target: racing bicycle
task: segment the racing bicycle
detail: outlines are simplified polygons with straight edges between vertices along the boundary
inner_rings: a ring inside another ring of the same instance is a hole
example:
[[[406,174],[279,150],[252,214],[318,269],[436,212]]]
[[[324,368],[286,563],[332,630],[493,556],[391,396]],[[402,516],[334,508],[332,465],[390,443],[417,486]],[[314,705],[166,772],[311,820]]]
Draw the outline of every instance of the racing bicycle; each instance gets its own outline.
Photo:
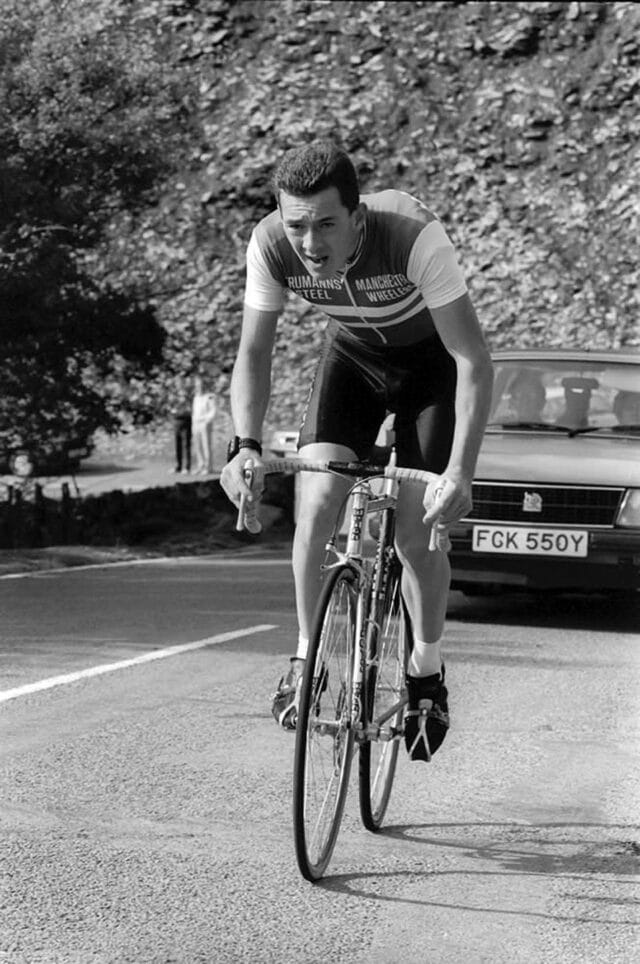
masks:
[[[328,472],[353,481],[326,548],[325,577],[310,638],[299,697],[294,760],[293,815],[296,859],[302,875],[311,882],[321,879],[331,859],[344,811],[354,750],[358,747],[359,807],[363,825],[374,833],[381,828],[389,804],[403,730],[403,711],[406,704],[405,678],[411,630],[400,589],[401,568],[394,546],[394,525],[399,483],[410,482],[424,485],[439,478],[431,472],[395,467],[392,456],[389,466],[375,466],[360,462],[308,461],[301,458],[271,460],[260,467],[263,473]],[[241,501],[237,526],[256,533],[261,527],[252,502]],[[430,549],[445,551],[449,547],[445,526],[432,526]],[[245,478],[253,482],[253,469],[250,459],[245,467]]]

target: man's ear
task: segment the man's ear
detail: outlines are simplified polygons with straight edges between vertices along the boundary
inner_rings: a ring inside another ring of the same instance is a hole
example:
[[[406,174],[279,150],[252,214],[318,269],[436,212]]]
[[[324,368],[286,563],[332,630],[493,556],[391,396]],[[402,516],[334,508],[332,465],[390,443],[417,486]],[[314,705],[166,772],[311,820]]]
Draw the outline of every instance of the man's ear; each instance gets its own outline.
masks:
[[[354,221],[355,225],[359,230],[364,224],[367,208],[365,202],[360,202],[357,207],[354,211]]]

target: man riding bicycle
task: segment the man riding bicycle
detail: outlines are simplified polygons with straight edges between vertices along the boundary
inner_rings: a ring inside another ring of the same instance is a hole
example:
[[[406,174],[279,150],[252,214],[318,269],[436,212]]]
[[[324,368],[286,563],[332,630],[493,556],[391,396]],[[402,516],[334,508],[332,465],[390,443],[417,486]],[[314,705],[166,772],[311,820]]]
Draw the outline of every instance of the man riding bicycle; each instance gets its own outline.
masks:
[[[270,393],[272,355],[277,322],[287,288],[330,316],[326,342],[310,391],[299,440],[300,455],[308,459],[365,460],[387,411],[395,413],[397,464],[440,473],[440,480],[421,493],[414,485],[401,488],[396,523],[397,551],[403,567],[402,591],[412,624],[412,646],[407,672],[408,706],[405,721],[405,740],[413,759],[429,759],[429,750],[419,738],[422,714],[432,754],[440,745],[450,724],[441,647],[451,570],[445,553],[428,551],[431,525],[455,523],[471,509],[471,484],[490,403],[493,377],[490,357],[452,246],[440,221],[418,199],[396,189],[360,196],[356,172],[348,155],[331,141],[318,141],[286,153],[273,178],[278,208],[255,226],[247,251],[247,274],[242,332],[230,390],[235,435],[220,483],[235,505],[243,495],[256,499],[243,478],[243,467],[249,457],[259,469],[261,433]],[[293,563],[299,631],[298,646],[274,700],[273,715],[287,729],[295,725],[296,693],[304,666],[312,619],[320,589],[320,571],[325,545],[349,483],[333,476],[303,473],[293,551]]]

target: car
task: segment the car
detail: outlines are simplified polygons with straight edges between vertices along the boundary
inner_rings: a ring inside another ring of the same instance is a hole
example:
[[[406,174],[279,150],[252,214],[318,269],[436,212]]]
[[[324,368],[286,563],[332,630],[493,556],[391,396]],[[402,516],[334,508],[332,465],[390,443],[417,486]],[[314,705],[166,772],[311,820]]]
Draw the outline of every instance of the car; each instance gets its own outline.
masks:
[[[276,431],[272,435],[269,446],[269,453],[277,458],[285,458],[297,454],[298,449],[299,431],[285,429]],[[373,450],[370,457],[372,461],[386,460],[391,450],[390,442],[393,429],[393,415],[388,415],[383,422],[380,427]]]
[[[469,515],[451,528],[452,587],[469,594],[509,589],[538,590],[637,592],[640,587],[640,352],[633,350],[527,350],[494,352],[495,381],[491,411],[479,455],[473,489],[473,509]]]
[[[495,382],[491,411],[481,447],[473,487],[473,512],[451,528],[452,587],[470,595],[508,590],[625,591],[636,593],[640,588],[640,351],[533,349],[494,352]],[[298,435],[294,430],[275,433],[269,448],[278,458],[295,453]],[[389,447],[376,452],[376,461],[385,462]],[[376,444],[383,446],[388,442],[381,432]]]
[[[269,454],[277,458],[284,458],[296,455],[299,432],[295,430],[282,430],[274,432],[271,438],[269,446]]]
[[[7,446],[0,456],[0,473],[22,477],[66,474],[75,472],[83,459],[88,458],[93,449],[93,439],[84,437],[80,438],[65,437],[53,439],[30,447],[16,442]]]

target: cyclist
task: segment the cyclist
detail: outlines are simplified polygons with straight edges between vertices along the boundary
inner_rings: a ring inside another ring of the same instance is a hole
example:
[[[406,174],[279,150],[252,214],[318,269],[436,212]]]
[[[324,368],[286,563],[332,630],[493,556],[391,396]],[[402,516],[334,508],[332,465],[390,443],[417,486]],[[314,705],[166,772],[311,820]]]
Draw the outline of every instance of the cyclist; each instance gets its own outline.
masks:
[[[422,493],[415,485],[401,488],[397,509],[396,542],[403,568],[402,591],[412,624],[412,646],[407,675],[408,705],[405,721],[405,741],[412,759],[425,759],[437,749],[446,735],[449,719],[441,646],[450,576],[447,554],[428,551],[429,532],[436,519],[451,524],[471,509],[471,483],[490,404],[493,377],[490,357],[452,245],[439,219],[415,198],[396,189],[360,196],[356,171],[350,157],[332,141],[317,141],[286,153],[273,178],[278,208],[256,225],[247,248],[247,273],[242,331],[231,384],[231,404],[235,433],[220,482],[235,505],[243,494],[253,499],[241,471],[250,456],[259,470],[261,432],[270,392],[272,354],[277,323],[287,288],[330,317],[325,346],[311,388],[299,440],[299,454],[307,459],[366,459],[386,412],[395,412],[397,464],[439,472],[439,482]],[[349,483],[329,475],[302,473],[299,509],[293,548],[293,563],[299,631],[298,646],[274,699],[273,714],[285,728],[294,728],[300,677],[303,671],[312,617],[320,590],[320,570],[325,544]]]

